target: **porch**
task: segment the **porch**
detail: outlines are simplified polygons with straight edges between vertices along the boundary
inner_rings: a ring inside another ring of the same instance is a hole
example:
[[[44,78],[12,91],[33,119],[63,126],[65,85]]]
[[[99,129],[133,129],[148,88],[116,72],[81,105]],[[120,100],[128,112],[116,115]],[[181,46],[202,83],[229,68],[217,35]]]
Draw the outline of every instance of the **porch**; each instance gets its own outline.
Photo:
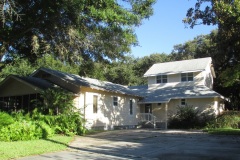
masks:
[[[139,104],[140,113],[137,114],[138,119],[141,126],[141,127],[146,128],[163,129],[167,129],[168,121],[168,104],[166,103],[161,104],[161,103],[150,103],[148,104]]]

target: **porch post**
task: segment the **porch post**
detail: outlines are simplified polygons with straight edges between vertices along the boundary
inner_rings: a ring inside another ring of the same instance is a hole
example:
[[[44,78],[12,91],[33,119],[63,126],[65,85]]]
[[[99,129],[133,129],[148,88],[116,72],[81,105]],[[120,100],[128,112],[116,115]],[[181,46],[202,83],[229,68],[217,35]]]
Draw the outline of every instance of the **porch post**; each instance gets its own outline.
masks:
[[[166,118],[165,125],[165,129],[168,129],[168,103],[165,103],[165,120]]]

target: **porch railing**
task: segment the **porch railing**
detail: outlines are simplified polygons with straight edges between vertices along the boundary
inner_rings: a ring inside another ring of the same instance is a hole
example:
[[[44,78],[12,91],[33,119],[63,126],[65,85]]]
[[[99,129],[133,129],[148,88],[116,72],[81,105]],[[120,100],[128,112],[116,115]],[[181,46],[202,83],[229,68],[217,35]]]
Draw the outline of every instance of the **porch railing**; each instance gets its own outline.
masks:
[[[145,122],[146,124],[151,123],[154,127],[155,129],[156,125],[156,117],[151,113],[140,113],[139,112],[138,117],[140,121],[141,122]]]

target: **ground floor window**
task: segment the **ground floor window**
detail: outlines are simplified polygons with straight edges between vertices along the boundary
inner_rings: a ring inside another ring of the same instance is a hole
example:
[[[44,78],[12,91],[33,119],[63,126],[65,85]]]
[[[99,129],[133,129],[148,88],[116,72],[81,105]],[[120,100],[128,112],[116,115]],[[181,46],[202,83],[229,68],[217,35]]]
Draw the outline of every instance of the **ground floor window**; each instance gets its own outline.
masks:
[[[113,99],[113,106],[116,107],[118,106],[118,97],[114,96]]]
[[[96,95],[94,95],[93,98],[93,113],[97,113],[98,100],[98,96]]]
[[[185,106],[186,104],[186,99],[181,99],[181,106]]]
[[[131,116],[133,113],[133,102],[134,101],[130,100],[130,105],[129,108],[130,106],[129,110]]]

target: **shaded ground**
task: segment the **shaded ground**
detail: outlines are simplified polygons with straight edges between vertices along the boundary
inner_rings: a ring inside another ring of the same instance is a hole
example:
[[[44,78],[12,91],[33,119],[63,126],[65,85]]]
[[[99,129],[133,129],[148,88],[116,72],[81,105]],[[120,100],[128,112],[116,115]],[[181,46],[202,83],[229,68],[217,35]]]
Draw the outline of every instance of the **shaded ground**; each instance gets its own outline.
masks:
[[[37,160],[41,159],[45,160],[52,159],[64,160],[69,159],[118,159],[181,159],[187,160],[188,159],[194,160],[211,159],[230,159],[234,160],[240,159],[240,136],[223,136],[209,135],[200,131],[191,131],[169,130],[138,130],[118,130],[100,133],[83,137],[76,137],[74,141],[70,144],[68,149],[65,151],[21,158],[21,160]]]

